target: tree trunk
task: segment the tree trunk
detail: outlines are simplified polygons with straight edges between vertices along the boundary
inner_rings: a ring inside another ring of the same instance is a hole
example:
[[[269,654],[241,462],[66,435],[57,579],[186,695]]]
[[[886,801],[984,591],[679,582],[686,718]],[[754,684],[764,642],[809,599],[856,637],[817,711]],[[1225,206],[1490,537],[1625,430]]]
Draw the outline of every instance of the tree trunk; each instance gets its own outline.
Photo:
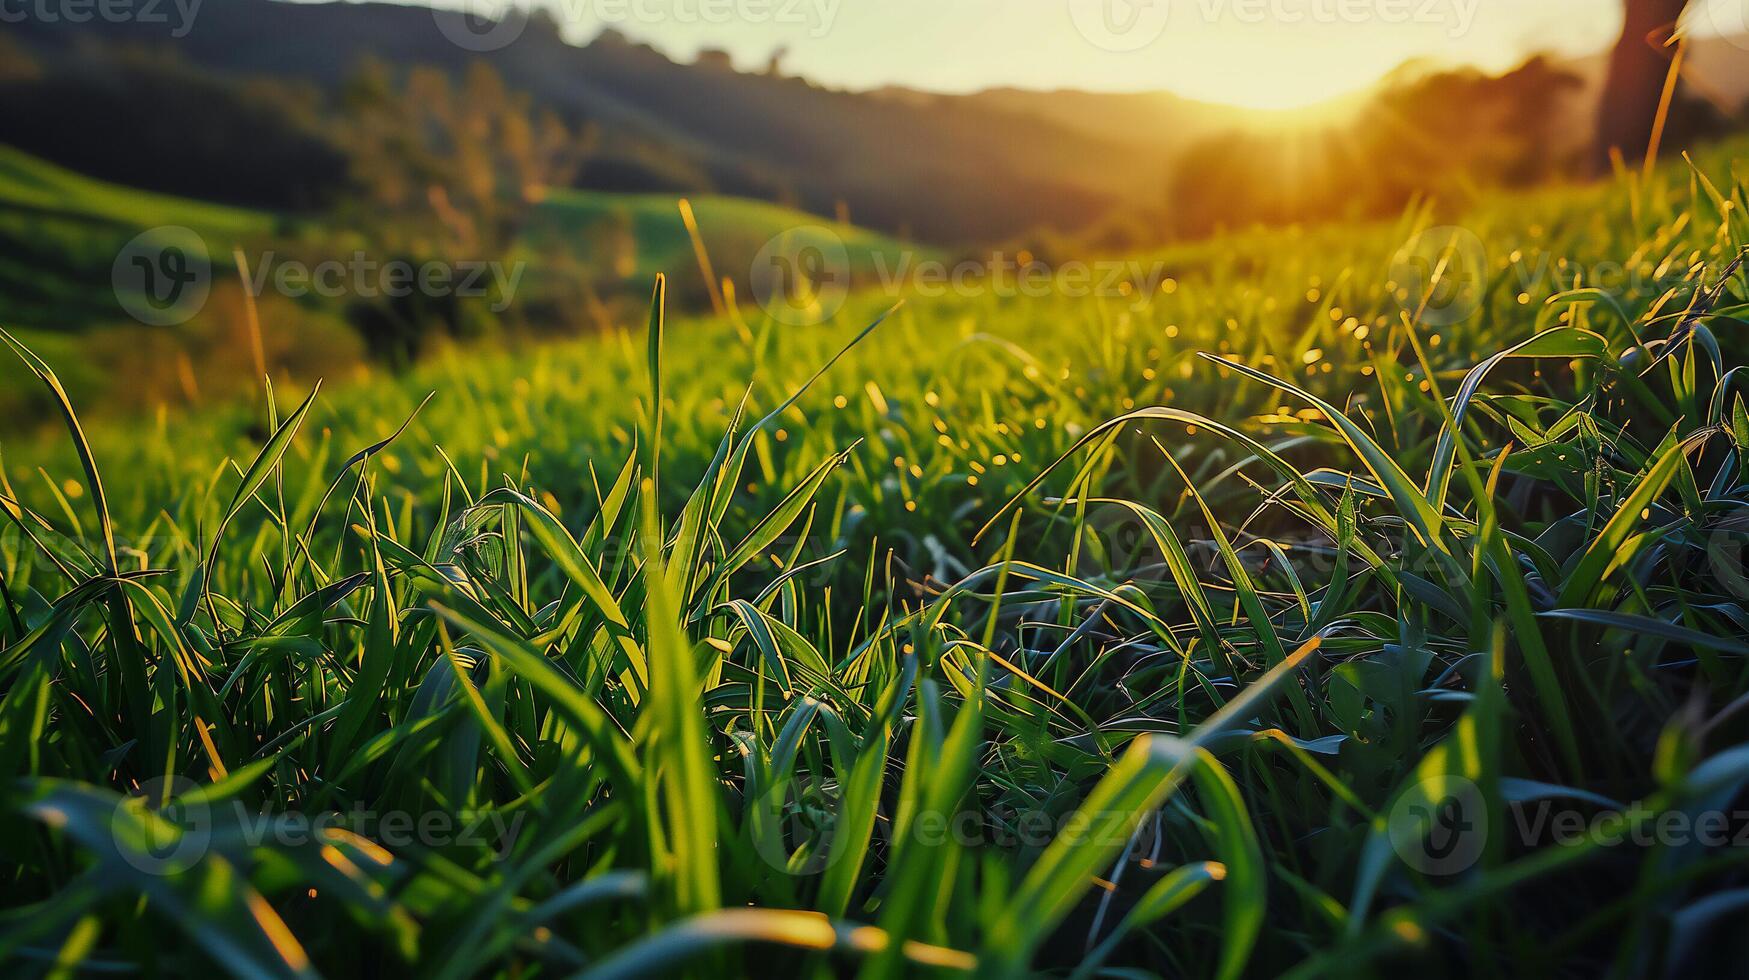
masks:
[[[1665,39],[1687,5],[1688,0],[1625,0],[1625,21],[1623,31],[1611,55],[1596,128],[1595,164],[1602,173],[1609,169],[1611,148],[1618,149],[1629,162],[1645,157],[1674,50],[1656,47]]]

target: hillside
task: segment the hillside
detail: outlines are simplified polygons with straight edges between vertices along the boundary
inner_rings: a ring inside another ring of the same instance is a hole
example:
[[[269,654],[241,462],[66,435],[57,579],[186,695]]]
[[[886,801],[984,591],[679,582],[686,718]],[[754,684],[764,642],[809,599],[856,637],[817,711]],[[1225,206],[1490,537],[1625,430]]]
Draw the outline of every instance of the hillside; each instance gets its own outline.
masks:
[[[24,330],[75,331],[90,325],[126,319],[111,290],[111,266],[128,242],[146,229],[167,226],[189,227],[205,240],[210,255],[227,255],[233,245],[261,237],[273,230],[274,218],[266,213],[144,192],[80,175],[0,144],[0,320]]]
[[[151,227],[188,226],[204,238],[210,255],[225,256],[241,244],[271,248],[275,233],[307,235],[314,230],[262,212],[143,191],[84,176],[0,143],[0,288],[0,319],[26,329],[76,328],[87,322],[80,309],[98,321],[123,315],[106,297],[110,261],[128,239]],[[560,257],[620,279],[646,280],[659,272],[675,273],[696,267],[693,246],[678,212],[679,195],[556,190],[531,211],[514,251],[535,264]],[[803,227],[827,227],[843,243],[852,273],[869,273],[876,255],[885,255],[894,266],[900,252],[917,248],[879,233],[778,204],[723,195],[689,197],[707,253],[721,264],[720,273],[745,283],[751,258],[769,242]],[[920,256],[933,257],[937,252],[924,248]],[[72,303],[81,294],[88,302]]]
[[[805,209],[830,214],[844,200],[860,222],[941,242],[980,240],[1019,234],[1040,225],[1078,227],[1111,207],[1129,189],[1164,166],[1164,159],[1116,136],[1102,138],[1015,113],[968,104],[927,108],[819,87],[801,79],[768,77],[677,64],[652,49],[607,35],[583,48],[565,43],[550,25],[536,19],[513,46],[476,56],[446,39],[431,10],[394,4],[310,4],[257,0],[232,0],[207,6],[186,37],[173,42],[175,58],[236,77],[263,76],[301,80],[331,89],[346,80],[366,56],[397,65],[432,65],[459,72],[477,57],[492,65],[512,87],[565,114],[601,126],[605,146],[633,155],[652,142],[686,161],[721,191],[793,200]],[[97,22],[80,26],[27,22],[4,29],[38,58],[87,58],[92,41],[163,47],[164,39],[147,24]],[[1110,162],[1112,169],[1090,175],[1081,164],[1092,158]]]
[[[608,30],[584,47],[565,42],[553,22],[536,16],[509,47],[475,54],[449,40],[457,15],[394,3],[292,3],[279,0],[229,0],[206,6],[187,36],[169,43],[153,25],[134,23],[47,24],[29,21],[0,28],[0,40],[51,64],[77,63],[84,86],[82,111],[128,117],[125,90],[102,93],[107,58],[118,49],[162,52],[169,60],[231,79],[272,78],[335,93],[369,60],[398,67],[432,66],[458,75],[476,61],[491,65],[511,87],[595,134],[599,144],[577,180],[584,189],[726,194],[785,202],[815,213],[833,214],[843,203],[857,222],[892,234],[948,246],[1000,243],[1044,230],[1084,232],[1121,211],[1159,207],[1182,155],[1232,130],[1258,134],[1255,148],[1233,149],[1235,167],[1290,151],[1303,131],[1344,124],[1395,84],[1424,74],[1409,70],[1376,87],[1306,110],[1273,113],[1204,104],[1163,93],[1116,94],[1000,88],[969,95],[939,95],[900,88],[863,92],[833,90],[799,78],[740,72],[718,63],[682,64]],[[1735,110],[1749,89],[1749,42],[1708,38],[1695,44],[1687,74],[1692,92]],[[252,134],[229,143],[273,142],[273,154],[299,156],[299,183],[336,182],[338,163],[320,146],[318,130]],[[78,166],[122,182],[156,186],[177,179],[174,161],[142,160],[95,145],[84,150]],[[1587,141],[1600,59],[1588,57],[1570,64],[1591,86],[1589,96],[1558,114],[1565,130],[1555,157]],[[1412,123],[1420,132],[1402,139],[1436,144],[1452,138],[1421,112],[1392,116],[1362,125],[1363,129]],[[239,109],[226,125],[249,127],[261,112]],[[288,203],[318,193],[314,186],[287,189]],[[1458,126],[1463,132],[1492,123],[1476,119]],[[23,129],[41,133],[47,122],[35,121]]]
[[[259,212],[147,192],[87,177],[0,143],[0,206],[60,215],[72,219],[85,219],[100,223],[123,224],[143,228],[158,225],[184,225],[214,233],[249,234],[267,229],[271,216]]]
[[[311,220],[147,192],[84,176],[0,143],[0,322],[43,350],[70,361],[64,380],[94,412],[185,400],[218,380],[241,356],[243,309],[230,254],[240,246],[254,268],[270,257],[313,263],[348,256],[357,246],[357,237]],[[620,292],[644,293],[657,271],[672,276],[677,307],[707,309],[709,299],[674,194],[623,194],[558,190],[531,211],[506,260],[527,264],[521,292],[507,314],[538,334],[563,331],[568,323],[610,327],[619,311],[600,305]],[[881,269],[900,268],[902,251],[914,260],[936,257],[938,252],[787,206],[717,194],[691,198],[702,241],[718,272],[739,284],[743,303],[760,300],[748,288],[754,259],[770,241],[789,254],[784,235],[825,227],[843,247],[847,283],[872,282]],[[128,243],[147,229],[187,227],[203,240],[213,275],[213,299],[184,323],[151,328],[134,322],[116,299],[113,265]],[[270,287],[257,300],[268,322],[269,360],[325,373],[353,369],[361,355],[346,323],[347,304],[315,297],[286,298]],[[23,400],[41,401],[15,362],[0,360],[0,432],[29,428],[40,413],[22,410]],[[595,311],[565,310],[574,320],[543,320],[552,303],[571,302],[585,283]],[[118,390],[101,382],[106,370],[133,358],[134,385]]]
[[[678,209],[679,196],[671,194],[620,194],[586,191],[557,191],[531,213],[521,244],[537,256],[559,249],[573,250],[583,261],[623,278],[647,281],[662,272],[691,280],[697,259]],[[879,233],[768,202],[718,195],[688,197],[703,241],[719,276],[728,276],[745,287],[754,257],[769,243],[805,228],[825,228],[844,245],[849,274],[863,279],[875,271],[875,256],[882,256],[887,268],[896,267],[901,252],[918,248]],[[923,249],[924,256],[935,255],[934,249]]]

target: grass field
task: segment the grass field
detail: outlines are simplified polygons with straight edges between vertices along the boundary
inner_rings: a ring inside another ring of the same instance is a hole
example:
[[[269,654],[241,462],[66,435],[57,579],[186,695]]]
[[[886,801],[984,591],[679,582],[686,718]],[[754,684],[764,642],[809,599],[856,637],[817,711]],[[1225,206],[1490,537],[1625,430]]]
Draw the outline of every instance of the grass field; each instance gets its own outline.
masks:
[[[576,245],[609,228],[621,229],[627,243],[626,254],[616,271],[647,281],[660,272],[672,275],[691,269],[696,264],[692,244],[677,207],[675,194],[617,194],[576,190],[553,192],[532,215],[523,239],[532,247]],[[815,226],[831,228],[844,244],[851,271],[867,274],[876,255],[895,256],[907,246],[887,236],[851,225],[842,225],[790,207],[755,200],[707,194],[690,200],[702,238],[713,258],[729,262],[724,268],[740,277],[747,262],[770,240],[792,230]],[[598,245],[587,258],[599,262],[615,259]]]
[[[266,407],[101,427],[58,446],[8,445],[1,549],[0,748],[8,772],[0,957],[35,971],[222,968],[239,974],[650,975],[669,973],[1120,975],[1658,974],[1742,956],[1749,849],[1695,839],[1749,784],[1748,594],[1749,417],[1740,398],[1749,196],[1739,143],[1664,167],[1650,180],[1505,198],[1455,218],[1418,209],[1396,224],[1243,234],[1154,256],[1169,283],[1020,298],[979,282],[934,299],[860,293],[832,323],[790,328],[752,315],[664,322],[658,286],[650,328],[519,355],[452,356],[397,380],[323,388],[283,379]],[[54,389],[52,365],[16,349]]]
[[[185,226],[203,236],[213,254],[225,254],[231,242],[269,233],[274,218],[265,213],[137,191],[79,175],[0,144],[0,240],[6,244],[0,264],[0,288],[4,288],[4,307],[9,321],[43,328],[58,323],[81,323],[89,316],[120,316],[105,294],[111,260],[126,242],[145,229],[162,226]]]
[[[240,363],[226,357],[226,348],[248,345],[236,332],[242,300],[231,251],[240,246],[253,275],[270,274],[288,258],[312,264],[376,250],[362,237],[310,218],[229,207],[140,191],[83,176],[0,144],[0,320],[22,340],[61,366],[61,379],[92,417],[127,414],[158,401],[201,401],[205,387],[232,396]],[[624,195],[559,189],[531,210],[502,262],[527,264],[529,276],[518,278],[524,305],[545,307],[575,296],[579,280],[596,302],[645,291],[655,274],[697,269],[697,261],[674,194]],[[783,206],[727,196],[705,195],[691,201],[698,234],[722,272],[743,281],[765,243],[793,234],[806,242],[832,235],[843,248],[843,272],[853,282],[871,281],[908,249],[915,258],[935,258],[935,250],[915,248],[883,235]],[[213,299],[184,322],[168,328],[142,329],[118,304],[111,267],[128,243],[143,231],[187,227],[204,242],[212,271]],[[340,304],[309,296],[295,300],[279,295],[270,285],[256,299],[268,321],[269,361],[303,374],[347,372],[365,356]],[[23,366],[8,358],[0,367],[0,433],[17,434],[51,411]],[[154,369],[123,397],[108,381],[117,371]],[[688,309],[709,309],[710,297],[695,273],[683,304]],[[593,325],[609,315],[585,316],[568,309],[566,315]],[[190,359],[182,375],[166,365],[179,355]],[[559,331],[563,324],[536,323],[537,330]]]
[[[79,175],[14,149],[0,145],[0,317],[13,330],[72,370],[90,361],[88,327],[125,319],[111,289],[111,264],[127,243],[145,229],[163,226],[187,227],[203,237],[213,255],[227,254],[229,243],[254,239],[270,233],[274,219],[268,214],[132,190]],[[16,362],[0,366],[0,410],[17,413],[25,402],[17,392],[34,383]],[[67,380],[77,390],[101,390],[103,378],[78,376]]]

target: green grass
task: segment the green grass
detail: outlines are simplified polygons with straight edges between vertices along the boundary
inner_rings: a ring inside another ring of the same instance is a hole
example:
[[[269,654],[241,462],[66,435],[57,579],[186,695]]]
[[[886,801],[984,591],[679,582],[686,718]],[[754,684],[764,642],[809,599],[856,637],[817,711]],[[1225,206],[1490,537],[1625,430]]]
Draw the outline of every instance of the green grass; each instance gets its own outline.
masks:
[[[263,232],[271,226],[271,216],[262,212],[145,192],[82,176],[8,146],[0,145],[0,207],[33,209],[77,215],[105,223],[124,224],[145,228],[161,225],[180,225],[216,235],[242,235]]]
[[[1651,831],[1668,815],[1727,810],[1749,780],[1743,508],[1749,504],[1749,416],[1740,397],[1748,191],[1729,145],[1650,181],[1504,198],[1458,219],[1488,252],[1472,316],[1448,319],[1392,276],[1397,246],[1436,219],[1419,210],[1396,224],[1241,235],[1164,254],[1173,287],[1154,296],[954,296],[906,303],[864,294],[822,327],[663,318],[660,290],[649,329],[518,355],[452,357],[397,380],[323,388],[282,380],[269,408],[78,432],[64,448],[8,446],[0,570],[0,752],[10,773],[3,848],[12,908],[0,918],[0,955],[27,970],[220,968],[237,973],[652,976],[671,973],[1090,975],[1102,966],[1166,975],[1622,974],[1679,971],[1733,941],[1709,931],[1743,894],[1749,850],[1679,845]],[[1517,829],[1538,804],[1627,815],[1556,844]],[[1438,846],[1453,817],[1490,827],[1452,864]],[[1611,843],[1623,827],[1659,844]]]
[[[0,254],[0,312],[12,326],[27,325],[44,333],[74,330],[96,323],[125,319],[111,292],[110,271],[116,255],[134,236],[147,229],[165,226],[187,227],[203,237],[212,256],[227,257],[232,244],[271,234],[276,219],[266,213],[144,192],[86,177],[0,144]]]
[[[247,357],[240,323],[242,299],[230,254],[239,246],[258,275],[264,262],[341,260],[367,244],[358,234],[324,226],[314,218],[279,215],[139,191],[76,174],[10,147],[0,146],[0,321],[35,348],[54,354],[65,384],[93,418],[138,412],[153,405],[236,395],[238,369]],[[558,191],[531,212],[503,261],[528,263],[528,276],[519,278],[515,324],[537,334],[619,321],[658,272],[688,271],[685,309],[709,309],[711,302],[674,196]],[[883,268],[899,268],[905,245],[893,238],[778,205],[724,196],[705,196],[692,201],[701,237],[720,274],[735,279],[748,299],[747,275],[762,247],[775,238],[786,250],[824,238],[819,230],[794,234],[797,228],[829,228],[843,246],[844,274],[857,283],[875,280]],[[132,320],[117,300],[112,279],[116,257],[137,234],[165,226],[190,228],[206,242],[214,288],[209,303],[186,323],[148,328]],[[345,370],[365,355],[340,303],[280,296],[270,287],[258,300],[270,331],[268,362],[302,372]],[[0,363],[0,432],[17,433],[53,412],[27,374],[9,359]],[[125,391],[109,383],[115,372],[132,363],[145,369]],[[936,257],[932,249],[912,249],[913,260]]]
[[[165,329],[147,330],[131,323],[115,297],[111,271],[117,255],[141,231],[164,226],[186,227],[202,237],[217,268],[226,267],[233,244],[263,240],[276,233],[276,218],[268,213],[143,192],[82,176],[10,147],[0,145],[0,320],[43,352],[59,354],[68,389],[95,397],[111,383],[96,365],[138,355],[145,345],[189,333]],[[29,375],[10,360],[0,367],[0,411],[10,416],[9,429],[44,409]]]
[[[582,248],[582,255],[597,265],[610,265],[617,253],[604,231],[618,228],[626,234],[629,246],[616,272],[646,281],[658,273],[677,274],[697,267],[692,244],[680,215],[677,196],[666,194],[619,194],[570,190],[554,192],[534,211],[523,234],[524,242],[538,249],[548,244]],[[768,241],[798,229],[813,226],[830,228],[843,242],[852,271],[868,272],[876,255],[896,256],[907,246],[890,237],[852,225],[844,225],[783,205],[721,195],[705,195],[688,198],[709,254],[726,265],[718,272],[744,283],[747,264]]]

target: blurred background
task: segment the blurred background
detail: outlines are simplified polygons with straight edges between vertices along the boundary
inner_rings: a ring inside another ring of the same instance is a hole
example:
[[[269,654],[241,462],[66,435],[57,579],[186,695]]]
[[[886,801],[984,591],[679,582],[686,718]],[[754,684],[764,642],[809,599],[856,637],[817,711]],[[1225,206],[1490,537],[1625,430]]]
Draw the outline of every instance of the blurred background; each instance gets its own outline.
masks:
[[[823,235],[825,261],[776,271],[890,288],[918,259],[1041,262],[1141,253],[1228,230],[1387,218],[1423,201],[1454,212],[1491,190],[1596,178],[1635,167],[1651,147],[1682,147],[1744,128],[1749,91],[1749,3],[1744,0],[828,0],[545,0],[446,4],[191,0],[0,0],[0,321],[55,364],[84,411],[99,415],[202,404],[259,388],[261,374],[344,378],[398,371],[453,345],[519,345],[640,323],[654,273],[667,271],[678,311],[726,313],[763,299],[759,277],[776,241]],[[0,430],[32,429],[49,417],[45,396],[9,363],[0,369]]]

